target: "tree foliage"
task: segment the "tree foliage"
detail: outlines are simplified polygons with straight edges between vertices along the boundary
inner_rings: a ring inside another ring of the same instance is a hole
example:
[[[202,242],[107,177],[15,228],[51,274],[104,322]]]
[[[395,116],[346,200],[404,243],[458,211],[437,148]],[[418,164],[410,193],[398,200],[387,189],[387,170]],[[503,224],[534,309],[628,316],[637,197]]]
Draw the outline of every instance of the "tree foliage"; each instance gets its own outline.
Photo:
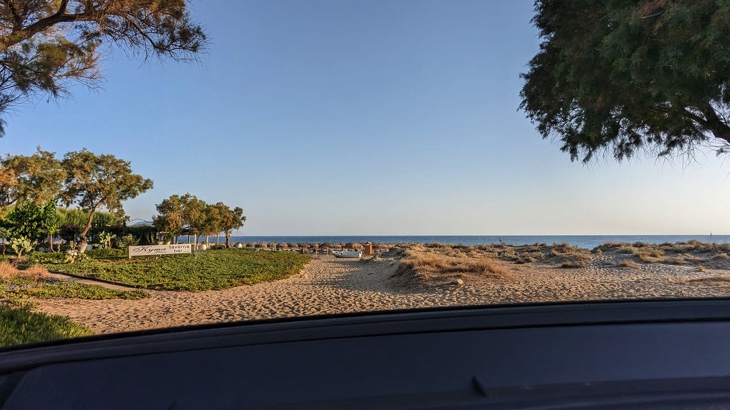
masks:
[[[225,235],[227,248],[231,248],[231,235],[233,230],[242,228],[246,220],[246,216],[243,215],[243,209],[239,207],[236,207],[232,209],[226,205],[220,202],[219,202],[214,206],[219,209],[220,219],[219,232],[223,232]]]
[[[689,152],[698,144],[718,143],[718,153],[728,151],[730,139],[730,2],[711,0],[536,0],[535,5],[536,15],[533,20],[542,38],[539,52],[530,60],[528,73],[523,74],[522,107],[544,138],[556,135],[562,142],[561,150],[570,153],[572,160],[588,161],[598,152],[607,150],[618,160],[629,157],[640,149],[651,149],[662,155]]]
[[[36,153],[29,156],[9,154],[0,159],[0,207],[6,206],[30,200],[35,204],[42,204],[54,199],[59,195],[65,176],[65,172],[61,166],[60,161],[55,158],[55,153],[41,150],[39,146]]]
[[[14,240],[21,237],[29,239],[32,243],[36,243],[43,238],[42,227],[41,229],[43,214],[42,207],[34,204],[31,200],[26,200],[13,208],[9,213],[6,218],[10,226],[10,235]]]
[[[174,237],[187,233],[201,236],[210,235],[215,235],[222,232],[226,235],[226,245],[230,248],[230,236],[233,230],[241,228],[246,218],[243,214],[243,209],[239,207],[232,209],[221,202],[214,204],[209,204],[186,192],[185,196],[173,195],[166,199],[156,206],[158,214],[153,217],[153,225],[161,232],[166,232],[169,237]]]
[[[132,172],[130,162],[122,160],[108,154],[98,155],[84,149],[80,151],[66,153],[61,163],[67,174],[61,198],[66,205],[76,204],[83,210],[88,211],[88,218],[84,227],[79,235],[81,239],[80,250],[84,252],[88,241],[88,232],[92,227],[94,215],[100,207],[117,214],[123,214],[122,202],[134,198],[153,187],[152,181]]]
[[[202,28],[192,20],[185,0],[1,0],[0,5],[0,114],[14,102],[38,94],[46,94],[55,97],[66,95],[69,82],[79,82],[89,85],[95,84],[101,77],[99,69],[100,52],[104,50],[103,43],[120,46],[135,53],[183,60],[191,58],[201,51],[205,44],[206,38]],[[0,122],[0,136],[3,131],[4,122]]]

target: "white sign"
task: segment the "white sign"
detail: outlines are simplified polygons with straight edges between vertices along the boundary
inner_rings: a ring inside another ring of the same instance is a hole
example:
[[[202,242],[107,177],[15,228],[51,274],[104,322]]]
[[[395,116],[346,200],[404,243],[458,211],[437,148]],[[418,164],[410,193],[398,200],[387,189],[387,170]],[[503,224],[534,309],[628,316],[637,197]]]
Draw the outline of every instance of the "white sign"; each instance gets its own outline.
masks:
[[[136,256],[144,256],[168,254],[190,254],[192,249],[192,244],[175,244],[173,245],[155,245],[133,246],[129,246],[129,257]]]

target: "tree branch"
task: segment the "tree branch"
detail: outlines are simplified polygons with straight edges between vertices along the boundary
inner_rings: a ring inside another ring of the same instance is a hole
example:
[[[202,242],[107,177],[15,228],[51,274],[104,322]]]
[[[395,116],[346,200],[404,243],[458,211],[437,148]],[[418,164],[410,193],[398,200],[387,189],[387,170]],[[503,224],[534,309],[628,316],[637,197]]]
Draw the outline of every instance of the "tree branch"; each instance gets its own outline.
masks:
[[[12,46],[30,38],[39,33],[56,24],[68,22],[81,21],[93,21],[92,13],[86,10],[82,13],[78,14],[64,14],[66,7],[67,1],[63,1],[58,13],[39,20],[23,29],[15,30],[7,36],[0,39],[0,52]]]

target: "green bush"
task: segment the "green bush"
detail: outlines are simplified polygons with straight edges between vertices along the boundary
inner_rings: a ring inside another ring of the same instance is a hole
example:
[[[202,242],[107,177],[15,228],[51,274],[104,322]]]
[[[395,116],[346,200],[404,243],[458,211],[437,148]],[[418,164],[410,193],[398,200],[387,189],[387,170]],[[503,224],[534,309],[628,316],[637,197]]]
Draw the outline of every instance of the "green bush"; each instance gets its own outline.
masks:
[[[92,335],[91,330],[79,324],[73,322],[66,317],[32,312],[29,307],[15,308],[8,306],[0,306],[0,346],[8,346],[18,344],[38,342],[67,338],[79,337]]]

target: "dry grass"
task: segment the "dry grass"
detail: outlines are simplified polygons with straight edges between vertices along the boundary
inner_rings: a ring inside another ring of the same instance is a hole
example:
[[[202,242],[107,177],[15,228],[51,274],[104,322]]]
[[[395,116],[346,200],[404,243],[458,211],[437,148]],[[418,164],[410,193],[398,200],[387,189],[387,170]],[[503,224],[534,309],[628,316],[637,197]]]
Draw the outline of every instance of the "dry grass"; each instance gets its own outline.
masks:
[[[635,262],[634,261],[629,259],[626,259],[618,263],[618,266],[622,267],[631,268],[638,268],[641,266]]]
[[[694,284],[698,284],[718,286],[730,286],[730,277],[726,276],[714,276],[712,277],[689,279],[688,282]]]
[[[689,242],[664,243],[659,245],[649,244],[639,242],[631,244],[627,243],[606,243],[595,248],[594,252],[601,251],[607,254],[627,254],[634,255],[638,261],[649,263],[660,263],[678,265],[702,266],[702,268],[725,270],[730,270],[730,244],[705,243],[697,241],[687,241]]]
[[[18,269],[14,266],[6,262],[2,262],[0,265],[0,280],[24,279],[40,280],[51,276],[50,275],[47,269],[39,265],[34,265],[28,268],[21,270]]]
[[[499,277],[486,267],[478,267],[486,261],[499,264],[505,270],[506,263],[523,264],[541,264],[552,267],[571,269],[587,268],[595,260],[608,261],[616,266],[635,269],[642,266],[638,263],[683,265],[696,266],[699,272],[706,268],[716,270],[730,270],[730,244],[702,243],[694,240],[684,243],[666,243],[659,245],[640,242],[630,243],[607,243],[599,246],[590,251],[563,243],[548,246],[543,243],[528,245],[509,245],[502,243],[477,246],[433,244],[405,244],[401,256],[404,257],[402,269],[414,271],[413,276],[424,282],[436,282],[456,278],[462,278],[479,273],[483,277]],[[624,255],[630,255],[630,259],[626,259]],[[409,262],[414,256],[418,257]]]
[[[585,262],[584,262],[576,260],[572,261],[568,261],[561,263],[560,267],[563,268],[582,268],[586,266]]]
[[[429,285],[434,286],[448,284],[460,279],[466,282],[488,279],[500,279],[508,277],[510,272],[500,261],[477,252],[472,249],[456,247],[450,248],[428,248],[421,246],[411,246],[406,250],[399,266],[392,278],[398,284],[409,286]]]
[[[18,270],[14,266],[7,262],[0,262],[0,279],[8,279],[15,278],[17,274]]]

